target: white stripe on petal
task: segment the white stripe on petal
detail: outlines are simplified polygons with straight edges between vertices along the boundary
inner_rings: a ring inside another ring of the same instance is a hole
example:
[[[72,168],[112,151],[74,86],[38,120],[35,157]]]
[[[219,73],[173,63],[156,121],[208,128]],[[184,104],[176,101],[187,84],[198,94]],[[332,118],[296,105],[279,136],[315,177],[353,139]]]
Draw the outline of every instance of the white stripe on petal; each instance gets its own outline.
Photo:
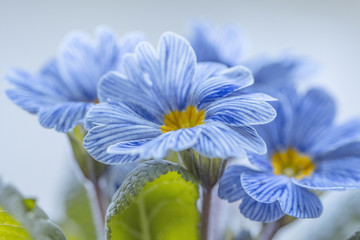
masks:
[[[255,200],[248,196],[245,196],[241,203],[239,207],[240,211],[243,215],[251,220],[255,221],[264,222],[272,222],[277,220],[281,218],[284,214],[282,210],[278,201],[276,201],[272,203],[262,203]]]

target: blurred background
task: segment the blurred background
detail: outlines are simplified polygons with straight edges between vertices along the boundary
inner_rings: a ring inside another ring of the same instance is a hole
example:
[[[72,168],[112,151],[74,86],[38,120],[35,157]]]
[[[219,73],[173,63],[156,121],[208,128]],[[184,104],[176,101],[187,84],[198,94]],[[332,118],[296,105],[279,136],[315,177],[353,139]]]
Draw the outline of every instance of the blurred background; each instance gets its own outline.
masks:
[[[284,1],[196,1],[192,0],[172,1],[118,1],[92,1],[88,0],[72,1],[10,1],[0,0],[0,74],[1,78],[12,67],[19,67],[36,72],[42,64],[55,54],[62,39],[70,31],[80,29],[92,34],[97,25],[106,24],[113,28],[120,36],[129,31],[139,30],[146,34],[150,42],[156,44],[161,33],[169,30],[185,35],[189,32],[189,20],[198,19],[209,20],[219,27],[227,23],[237,23],[248,36],[250,45],[248,56],[252,56],[266,52],[275,56],[289,50],[295,53],[309,57],[318,65],[318,71],[308,81],[312,85],[321,85],[334,95],[339,106],[338,121],[360,116],[360,32],[360,1],[355,0],[339,1]],[[28,197],[36,197],[40,206],[55,220],[60,214],[59,205],[66,178],[72,173],[73,164],[70,147],[65,135],[41,127],[36,117],[27,113],[10,102],[4,94],[7,84],[1,79],[0,88],[0,176],[3,181],[12,183]],[[286,239],[291,234],[293,240],[296,231],[296,239],[330,239],[324,228],[341,229],[342,234],[349,234],[360,226],[360,193],[356,191],[330,193],[324,196],[324,212],[321,218],[313,220],[302,220],[279,233],[276,239]],[[355,220],[341,228],[349,216]],[[247,226],[256,224],[244,221]],[[239,213],[234,210],[233,215]]]

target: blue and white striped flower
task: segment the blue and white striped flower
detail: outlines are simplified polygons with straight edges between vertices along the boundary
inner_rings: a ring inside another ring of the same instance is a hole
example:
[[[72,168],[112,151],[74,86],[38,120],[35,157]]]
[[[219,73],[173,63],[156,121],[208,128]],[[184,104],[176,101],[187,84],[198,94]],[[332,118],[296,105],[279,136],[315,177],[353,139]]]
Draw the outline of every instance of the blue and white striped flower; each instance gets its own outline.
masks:
[[[322,213],[322,206],[318,197],[310,190],[340,190],[360,188],[360,120],[354,120],[341,125],[334,124],[334,120],[336,108],[334,101],[326,92],[320,89],[314,88],[302,95],[297,93],[294,89],[289,89],[284,96],[277,96],[279,101],[273,103],[277,112],[277,117],[273,122],[256,128],[267,144],[268,150],[267,155],[261,155],[249,153],[249,161],[259,169],[255,170],[242,166],[232,166],[228,168],[220,181],[219,196],[231,202],[241,199],[240,210],[242,214],[253,220],[264,222],[269,222],[277,220],[285,214],[298,218],[316,218]]]
[[[139,159],[160,159],[166,156],[169,150],[180,151],[191,148],[202,155],[212,158],[222,158],[237,157],[245,154],[244,149],[258,153],[265,153],[267,148],[252,126],[267,123],[274,119],[276,112],[266,101],[270,101],[274,99],[264,94],[233,94],[239,90],[251,85],[253,81],[250,71],[240,66],[229,68],[222,64],[214,63],[196,63],[196,57],[190,45],[184,38],[172,33],[166,33],[161,38],[157,52],[150,44],[145,42],[141,43],[136,47],[135,52],[124,57],[122,64],[123,74],[113,72],[106,75],[102,80],[99,86],[99,93],[100,103],[88,113],[87,119],[93,127],[84,140],[84,146],[93,157],[102,163],[115,164],[129,162]]]
[[[142,34],[130,34],[119,41],[114,33],[108,28],[104,27],[97,29],[95,41],[85,34],[78,32],[69,35],[62,44],[56,57],[47,63],[39,73],[33,74],[27,72],[21,69],[15,69],[12,73],[7,75],[6,78],[14,87],[6,91],[8,97],[16,104],[25,110],[33,114],[38,114],[41,126],[48,128],[54,128],[60,132],[67,132],[73,129],[77,124],[82,123],[87,112],[98,100],[97,93],[97,86],[101,76],[109,71],[119,69],[121,57],[126,53],[133,50],[135,46],[142,38]]]
[[[247,67],[252,71],[255,82],[253,86],[247,89],[247,91],[256,92],[262,92],[267,91],[269,87],[277,88],[286,85],[294,85],[297,80],[306,76],[314,70],[314,66],[308,59],[287,53],[277,57],[273,57],[262,54],[262,55],[248,59],[245,58],[248,47],[246,36],[234,25],[228,25],[219,30],[214,27],[207,22],[203,21],[198,21],[192,23],[189,40],[195,52],[199,62],[205,62],[209,61],[221,63],[231,67],[242,64]]]

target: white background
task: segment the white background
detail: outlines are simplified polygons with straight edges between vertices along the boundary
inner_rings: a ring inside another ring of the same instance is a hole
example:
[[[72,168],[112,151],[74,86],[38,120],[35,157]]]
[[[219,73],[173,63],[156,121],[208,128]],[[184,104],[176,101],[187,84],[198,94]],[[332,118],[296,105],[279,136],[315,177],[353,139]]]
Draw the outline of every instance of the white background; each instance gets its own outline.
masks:
[[[172,1],[89,1],[39,1],[8,1],[0,0],[0,73],[1,77],[13,66],[35,71],[48,59],[54,55],[64,35],[71,30],[80,29],[92,33],[97,25],[103,24],[109,25],[121,35],[129,31],[139,30],[144,32],[152,43],[156,43],[162,32],[169,30],[182,34],[187,34],[189,20],[196,18],[208,19],[219,25],[230,22],[238,23],[249,36],[251,41],[251,55],[266,52],[276,55],[289,48],[300,54],[309,56],[319,64],[320,69],[312,81],[315,85],[321,85],[329,90],[337,99],[339,110],[339,119],[343,120],[360,115],[360,1],[239,1],[196,1],[192,0]],[[67,174],[72,173],[71,152],[65,135],[41,127],[37,122],[37,118],[20,109],[9,101],[4,94],[6,83],[1,79],[0,86],[0,175],[2,179],[15,185],[27,196],[35,196],[40,204],[51,217],[56,218],[59,213],[59,193]]]

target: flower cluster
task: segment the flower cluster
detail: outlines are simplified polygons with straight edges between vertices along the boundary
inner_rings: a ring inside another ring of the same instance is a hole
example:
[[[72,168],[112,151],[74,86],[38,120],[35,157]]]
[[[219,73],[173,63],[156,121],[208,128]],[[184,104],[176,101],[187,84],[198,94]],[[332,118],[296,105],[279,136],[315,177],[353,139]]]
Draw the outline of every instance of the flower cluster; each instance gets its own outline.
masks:
[[[245,150],[257,153],[265,153],[267,148],[252,126],[267,123],[274,119],[276,114],[273,108],[266,102],[274,99],[264,94],[244,94],[239,91],[252,84],[253,79],[249,70],[241,66],[229,68],[222,64],[214,63],[196,63],[196,57],[190,45],[184,38],[172,33],[165,33],[161,38],[157,52],[149,43],[141,43],[136,47],[135,52],[124,57],[122,68],[124,73],[112,72],[104,76],[99,86],[99,95],[100,103],[89,112],[87,120],[92,127],[84,140],[84,146],[96,160],[109,164],[129,162],[139,159],[160,159],[165,157],[169,151],[181,151],[191,148],[203,156],[223,159],[244,156]]]
[[[112,195],[114,186],[119,187],[123,178],[139,161],[169,159],[174,152],[178,153],[174,161],[198,180],[204,194],[202,198],[203,234],[206,239],[207,207],[213,186],[219,182],[218,196],[230,202],[241,200],[240,211],[245,217],[262,222],[273,222],[286,215],[298,218],[319,218],[323,208],[315,191],[360,189],[360,120],[356,119],[341,125],[335,124],[336,108],[334,100],[326,91],[319,88],[311,88],[304,92],[299,90],[297,80],[307,75],[312,67],[305,58],[288,54],[277,58],[263,56],[247,59],[245,55],[246,46],[243,34],[233,26],[228,26],[219,32],[205,22],[196,22],[188,39],[168,31],[162,35],[156,49],[139,33],[131,33],[119,40],[110,29],[102,27],[97,30],[95,41],[80,33],[71,34],[61,46],[57,55],[52,59],[36,74],[17,69],[5,77],[12,86],[6,93],[13,102],[32,114],[37,114],[42,126],[70,134],[78,124],[83,131],[76,139],[82,143],[73,151],[86,161],[92,157],[99,162],[108,165],[119,165],[107,172],[99,170],[100,174],[109,174],[115,179],[109,188]],[[232,160],[246,157],[254,167],[232,164]],[[134,163],[122,169],[126,173],[116,177],[121,164]],[[223,172],[227,162],[231,165]],[[92,175],[84,172],[85,177]]]

